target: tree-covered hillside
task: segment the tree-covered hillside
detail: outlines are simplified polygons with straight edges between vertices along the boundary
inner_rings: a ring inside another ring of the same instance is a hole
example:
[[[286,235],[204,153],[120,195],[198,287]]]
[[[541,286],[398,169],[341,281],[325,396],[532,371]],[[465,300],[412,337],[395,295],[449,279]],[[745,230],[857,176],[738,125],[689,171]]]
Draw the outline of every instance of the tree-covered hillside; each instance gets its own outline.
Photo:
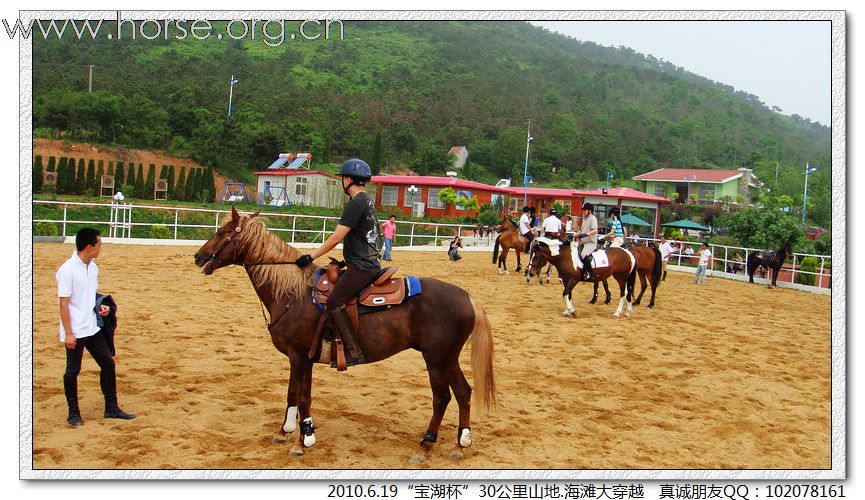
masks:
[[[423,174],[444,172],[449,147],[463,144],[470,150],[466,176],[491,183],[502,177],[522,178],[528,119],[534,136],[529,170],[536,183],[574,187],[593,184],[611,172],[620,180],[659,167],[753,168],[774,194],[787,194],[801,205],[805,161],[820,168],[809,180],[809,217],[823,226],[829,223],[830,136],[828,127],[774,112],[750,95],[625,48],[611,48],[577,41],[521,22],[344,22],[343,40],[287,40],[279,46],[267,46],[260,35],[256,40],[116,40],[80,41],[74,38],[34,41],[34,128],[37,135],[180,152],[225,174],[249,180],[250,172],[269,164],[279,151],[310,151],[317,162],[336,162],[355,155],[371,160],[374,170],[408,166]],[[229,76],[236,76],[231,120],[226,119]],[[93,65],[93,92],[88,95],[88,66]]]

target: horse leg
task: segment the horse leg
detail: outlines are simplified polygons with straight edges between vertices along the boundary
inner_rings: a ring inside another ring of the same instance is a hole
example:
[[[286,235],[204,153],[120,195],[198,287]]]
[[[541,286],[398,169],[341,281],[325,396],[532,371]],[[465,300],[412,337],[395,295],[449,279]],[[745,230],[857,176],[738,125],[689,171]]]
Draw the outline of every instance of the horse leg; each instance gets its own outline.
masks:
[[[433,414],[426,433],[420,443],[423,453],[422,455],[415,455],[411,458],[411,462],[417,464],[423,463],[426,457],[437,441],[437,436],[446,408],[450,401],[451,397],[448,382],[448,374],[446,370],[439,367],[435,367],[431,366],[431,361],[427,359],[427,367],[429,375],[430,383],[433,394]],[[425,359],[428,357],[425,353]]]
[[[576,312],[572,302],[572,293],[573,285],[569,282],[570,287],[566,286],[563,292],[563,297],[565,304],[566,308],[562,315],[565,317],[576,317]]]
[[[620,298],[618,306],[614,314],[614,318],[619,318],[621,314],[624,304],[625,299],[624,294],[625,296],[625,290],[626,286],[625,279],[620,277],[616,277],[617,282],[619,283],[620,291]]]
[[[517,249],[515,248],[516,257],[517,261],[517,266],[515,270],[515,272],[519,272],[522,268],[521,263],[521,252]]]
[[[609,304],[611,301],[611,294],[609,289],[608,280],[604,278],[603,282],[603,286],[605,291],[606,297],[604,304]]]
[[[290,451],[290,455],[295,457],[303,455],[305,448],[312,447],[316,441],[312,419],[310,414],[311,398],[312,371],[313,365],[312,361],[307,359],[299,355],[296,359],[301,360],[298,364],[299,377],[297,390],[296,392],[299,417],[300,421],[300,431],[295,442]]]
[[[293,433],[296,428],[298,408],[297,403],[298,370],[295,369],[296,363],[290,360],[290,374],[287,392],[287,404],[284,416],[284,420],[276,435],[272,436],[272,444],[278,444],[285,443],[289,434]]]
[[[548,284],[550,281],[552,269],[552,264],[549,264],[547,269],[546,276],[546,283]]]
[[[471,396],[472,390],[465,377],[458,363],[455,361],[449,371],[449,378],[448,383],[457,401],[459,408],[459,418],[457,438],[457,445],[462,448],[466,448],[472,445],[472,440],[470,424],[471,406]],[[454,460],[458,460],[462,458],[462,453],[457,449],[451,453],[450,458]]]
[[[641,290],[638,296],[634,302],[634,305],[639,305],[647,287],[646,272],[641,269],[638,271],[639,275],[641,287]]]
[[[509,274],[506,263],[507,261],[507,256],[509,252],[509,247],[503,246],[502,253],[500,259],[501,268],[499,271],[501,275],[503,270],[503,274],[507,275]]]
[[[588,302],[591,304],[595,304],[597,300],[598,294],[598,287],[599,283],[596,279],[593,284],[593,294],[592,299]]]

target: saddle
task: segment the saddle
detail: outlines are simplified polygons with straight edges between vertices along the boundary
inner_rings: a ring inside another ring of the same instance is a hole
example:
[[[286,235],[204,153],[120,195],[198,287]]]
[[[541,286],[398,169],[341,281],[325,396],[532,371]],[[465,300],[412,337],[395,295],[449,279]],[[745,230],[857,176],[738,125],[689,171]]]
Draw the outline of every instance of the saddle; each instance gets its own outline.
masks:
[[[383,268],[370,284],[346,303],[345,308],[351,321],[354,332],[357,336],[359,332],[359,314],[372,312],[385,309],[391,306],[401,304],[407,297],[406,279],[392,277],[399,270],[398,266]],[[324,273],[320,277],[314,287],[314,299],[319,304],[326,304],[331,291],[339,280],[345,263],[332,258]],[[331,363],[331,355],[335,360],[339,372],[346,369],[345,362],[344,345],[338,328],[332,326],[333,342],[322,341],[318,362]],[[321,334],[328,316],[322,312],[309,353],[309,358],[313,359],[318,348]],[[336,352],[331,353],[331,345],[336,345]]]

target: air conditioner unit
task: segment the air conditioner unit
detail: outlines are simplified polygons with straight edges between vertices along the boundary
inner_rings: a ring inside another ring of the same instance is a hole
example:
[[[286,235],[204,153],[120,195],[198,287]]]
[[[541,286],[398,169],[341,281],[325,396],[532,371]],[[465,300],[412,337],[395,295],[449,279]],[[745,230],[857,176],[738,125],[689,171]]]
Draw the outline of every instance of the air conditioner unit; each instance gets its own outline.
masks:
[[[414,202],[412,206],[412,217],[423,217],[425,213],[425,203],[419,202]]]

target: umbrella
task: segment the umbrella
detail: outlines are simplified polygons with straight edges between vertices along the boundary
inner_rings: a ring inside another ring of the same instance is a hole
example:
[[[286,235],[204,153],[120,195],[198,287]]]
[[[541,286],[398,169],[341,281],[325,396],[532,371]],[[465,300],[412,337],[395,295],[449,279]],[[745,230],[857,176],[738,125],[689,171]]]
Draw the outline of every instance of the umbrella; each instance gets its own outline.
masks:
[[[652,225],[638,217],[629,213],[622,216],[620,220],[623,224],[637,226],[643,226],[650,227]]]
[[[667,227],[671,227],[683,229],[687,229],[703,231],[709,231],[709,228],[703,226],[695,222],[688,219],[685,219],[666,223],[661,225]]]

